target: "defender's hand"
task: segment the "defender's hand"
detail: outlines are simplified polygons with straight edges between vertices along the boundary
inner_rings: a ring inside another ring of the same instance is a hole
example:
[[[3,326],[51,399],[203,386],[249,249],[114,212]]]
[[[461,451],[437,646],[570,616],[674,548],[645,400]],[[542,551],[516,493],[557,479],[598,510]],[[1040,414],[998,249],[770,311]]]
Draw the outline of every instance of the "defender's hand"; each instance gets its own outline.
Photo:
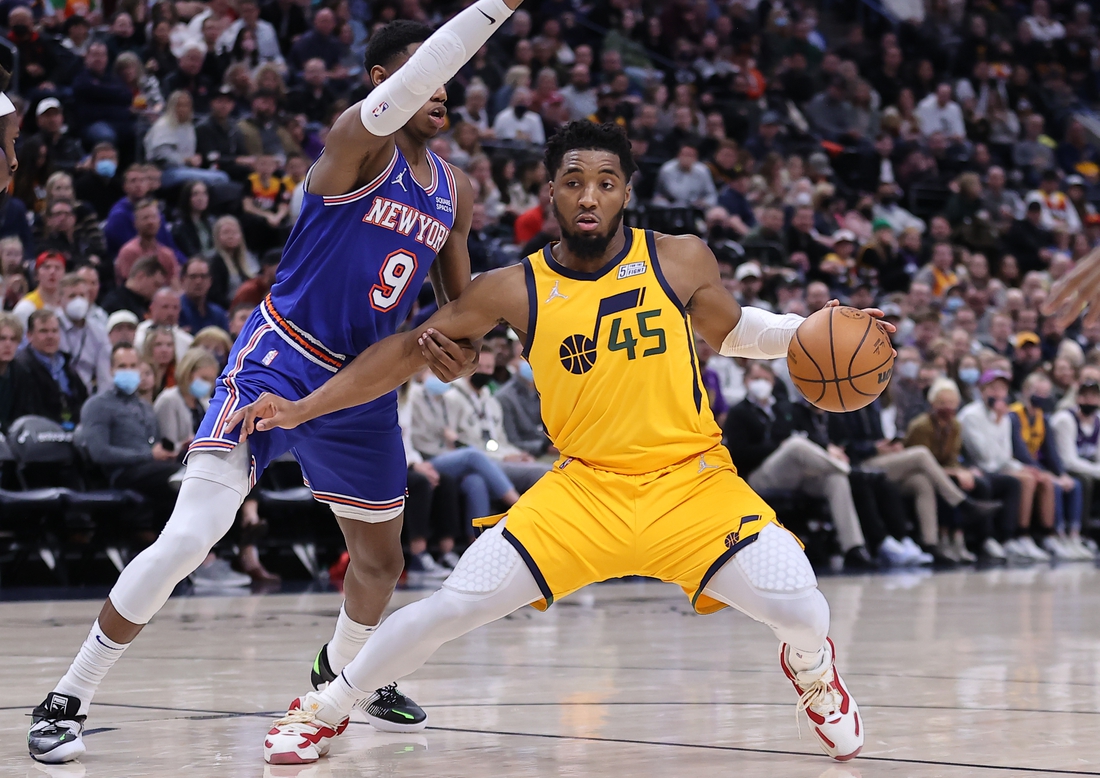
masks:
[[[428,329],[418,338],[418,343],[431,371],[441,380],[448,383],[474,372],[479,360],[479,352],[469,340],[453,341],[433,329]]]
[[[254,402],[236,411],[226,423],[229,430],[241,424],[240,442],[244,442],[253,431],[265,431],[277,428],[293,429],[308,420],[297,402],[291,401],[265,392]]]

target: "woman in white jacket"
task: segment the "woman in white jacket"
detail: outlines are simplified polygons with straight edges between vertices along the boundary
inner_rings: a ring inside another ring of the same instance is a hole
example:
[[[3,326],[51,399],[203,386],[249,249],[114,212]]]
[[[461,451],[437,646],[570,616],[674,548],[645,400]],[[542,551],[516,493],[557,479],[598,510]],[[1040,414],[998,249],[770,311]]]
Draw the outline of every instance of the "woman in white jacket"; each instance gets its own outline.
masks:
[[[1051,417],[1050,425],[1057,451],[1066,470],[1082,483],[1084,512],[1087,517],[1091,511],[1095,487],[1100,480],[1100,377],[1100,367],[1088,366],[1083,368],[1074,406],[1058,411]],[[1082,539],[1078,530],[1071,527],[1064,543],[1080,559],[1094,559],[1096,550],[1094,543]]]
[[[229,183],[229,178],[225,171],[201,168],[203,161],[197,150],[192,98],[190,93],[181,90],[172,93],[168,99],[165,112],[151,127],[144,140],[146,158],[160,167],[163,171],[162,182],[163,187],[171,187],[189,180],[201,180],[210,185]]]

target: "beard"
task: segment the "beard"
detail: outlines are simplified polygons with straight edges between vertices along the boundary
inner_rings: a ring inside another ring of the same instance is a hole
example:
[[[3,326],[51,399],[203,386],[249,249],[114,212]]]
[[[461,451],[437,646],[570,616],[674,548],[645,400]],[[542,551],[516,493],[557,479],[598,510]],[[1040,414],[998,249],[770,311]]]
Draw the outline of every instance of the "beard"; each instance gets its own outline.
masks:
[[[626,207],[621,208],[611,221],[609,229],[606,234],[591,234],[572,231],[572,224],[568,225],[559,210],[556,203],[552,203],[553,213],[561,229],[561,237],[568,250],[579,259],[585,261],[594,260],[602,257],[613,239],[618,234]]]

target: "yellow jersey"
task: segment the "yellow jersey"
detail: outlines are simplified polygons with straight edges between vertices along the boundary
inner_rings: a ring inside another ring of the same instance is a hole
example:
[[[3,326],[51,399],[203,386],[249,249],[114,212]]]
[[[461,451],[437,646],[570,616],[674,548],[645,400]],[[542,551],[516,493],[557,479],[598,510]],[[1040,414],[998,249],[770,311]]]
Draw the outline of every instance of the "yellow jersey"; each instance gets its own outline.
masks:
[[[572,271],[555,261],[548,247],[524,259],[529,310],[525,356],[531,364],[545,428],[562,455],[614,473],[643,475],[707,453],[721,442],[721,434],[706,400],[689,316],[661,272],[652,232],[627,228],[624,249],[597,273]]]

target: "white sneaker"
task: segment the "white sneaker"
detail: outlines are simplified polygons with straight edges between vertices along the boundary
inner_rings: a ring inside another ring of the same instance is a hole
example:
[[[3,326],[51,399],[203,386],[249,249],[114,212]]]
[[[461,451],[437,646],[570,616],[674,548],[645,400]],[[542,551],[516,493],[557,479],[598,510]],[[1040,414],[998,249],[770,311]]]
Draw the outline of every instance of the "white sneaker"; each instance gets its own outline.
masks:
[[[1031,535],[1026,535],[1018,539],[1021,549],[1031,558],[1037,561],[1049,561],[1051,557],[1047,552],[1040,548],[1035,542]]]
[[[908,564],[925,565],[931,565],[934,561],[933,555],[924,551],[910,536],[905,536],[901,541],[901,545],[909,556]]]
[[[880,545],[877,554],[880,560],[888,566],[904,566],[909,564],[910,555],[900,542],[891,536],[887,536]]]
[[[954,544],[955,553],[958,557],[958,561],[964,564],[974,564],[977,560],[977,556],[968,550],[964,537],[956,537]]]
[[[994,537],[988,537],[983,544],[983,551],[985,555],[993,559],[1002,560],[1006,559],[1008,555],[1005,547],[1000,544]]]
[[[212,562],[202,565],[193,572],[190,577],[193,584],[198,588],[234,588],[251,586],[252,580],[250,576],[234,571],[226,560],[216,558]]]
[[[1100,546],[1091,538],[1080,538],[1081,542],[1084,547],[1091,552],[1094,557],[1098,554],[1100,554]]]
[[[1090,550],[1080,536],[1075,536],[1068,539],[1070,546],[1075,553],[1077,559],[1084,561],[1093,561],[1096,555]]]
[[[454,550],[447,552],[441,556],[440,563],[446,567],[452,570],[455,568],[460,560],[460,557]]]
[[[274,722],[264,740],[264,760],[270,764],[306,764],[315,762],[328,752],[333,739],[344,732],[350,719],[345,714],[339,722],[331,723],[321,717],[338,718],[338,713],[325,705],[317,692],[311,692],[303,697],[297,698],[292,702],[286,716]]]
[[[835,648],[831,640],[827,638],[821,663],[817,669],[795,673],[788,663],[788,644],[783,644],[780,648],[781,667],[800,696],[798,707],[799,712],[804,711],[823,751],[829,756],[839,761],[848,761],[858,755],[864,744],[864,731],[856,702],[847,690],[835,667]]]
[[[1065,561],[1073,560],[1075,556],[1074,552],[1068,547],[1064,539],[1056,535],[1049,535],[1043,539],[1042,548],[1055,559]]]
[[[423,579],[441,580],[446,578],[450,575],[451,570],[441,565],[434,560],[430,553],[424,552],[411,556],[408,571],[410,577],[417,577]]]

